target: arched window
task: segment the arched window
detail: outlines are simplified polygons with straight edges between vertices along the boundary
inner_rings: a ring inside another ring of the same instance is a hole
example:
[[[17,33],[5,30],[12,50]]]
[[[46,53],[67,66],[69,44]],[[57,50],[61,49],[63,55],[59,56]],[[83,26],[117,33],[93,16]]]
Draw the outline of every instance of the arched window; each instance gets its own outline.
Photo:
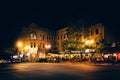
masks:
[[[34,41],[34,49],[36,47],[36,43]]]
[[[33,47],[33,43],[31,41],[31,49]]]
[[[42,36],[41,33],[39,39],[42,40]]]

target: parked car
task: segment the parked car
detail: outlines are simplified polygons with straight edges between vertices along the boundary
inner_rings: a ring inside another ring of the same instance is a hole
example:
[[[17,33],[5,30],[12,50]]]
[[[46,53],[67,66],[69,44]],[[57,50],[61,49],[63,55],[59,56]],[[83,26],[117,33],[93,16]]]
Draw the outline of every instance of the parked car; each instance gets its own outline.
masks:
[[[97,63],[103,63],[104,61],[105,60],[101,57],[98,57],[96,60]]]
[[[1,58],[0,63],[11,63],[11,61],[2,59]]]
[[[49,61],[45,58],[40,58],[38,62],[47,62]]]

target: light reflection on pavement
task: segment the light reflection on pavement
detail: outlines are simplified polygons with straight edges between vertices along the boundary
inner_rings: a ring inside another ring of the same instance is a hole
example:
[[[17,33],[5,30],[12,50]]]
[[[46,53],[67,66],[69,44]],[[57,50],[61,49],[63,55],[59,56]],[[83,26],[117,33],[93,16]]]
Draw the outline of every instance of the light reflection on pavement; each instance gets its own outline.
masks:
[[[79,64],[69,63],[20,63],[16,64],[9,64],[3,67],[1,65],[0,70],[1,70],[0,74],[3,74],[1,75],[0,75],[1,79],[0,80],[8,80],[12,79],[17,80],[44,80],[42,79],[47,80],[115,80],[115,78],[120,78],[119,75],[120,70],[119,67],[100,66],[89,65],[83,64],[77,63]]]

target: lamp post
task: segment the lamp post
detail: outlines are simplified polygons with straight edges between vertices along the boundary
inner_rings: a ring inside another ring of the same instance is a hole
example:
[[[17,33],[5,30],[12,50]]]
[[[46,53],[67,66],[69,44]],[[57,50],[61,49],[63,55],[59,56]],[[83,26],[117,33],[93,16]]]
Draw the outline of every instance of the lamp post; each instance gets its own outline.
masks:
[[[45,46],[46,50],[46,54],[48,54],[48,50],[52,47],[51,46],[50,44],[46,44]]]
[[[90,48],[94,47],[94,39],[90,39],[92,40],[88,40],[84,43]],[[93,58],[94,54],[90,52],[93,52],[93,49],[86,49],[85,51],[86,53],[90,53],[91,54],[91,58]],[[90,59],[89,58],[89,60],[90,60]]]
[[[22,47],[23,47],[23,45],[22,41],[18,41],[17,44],[18,52],[18,56],[20,56]]]

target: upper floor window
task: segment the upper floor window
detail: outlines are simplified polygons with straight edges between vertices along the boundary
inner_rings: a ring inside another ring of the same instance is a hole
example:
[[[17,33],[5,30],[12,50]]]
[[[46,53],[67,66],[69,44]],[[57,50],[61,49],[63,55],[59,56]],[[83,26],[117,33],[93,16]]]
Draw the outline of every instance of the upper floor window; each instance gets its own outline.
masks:
[[[43,42],[43,48],[45,48],[45,44]]]
[[[62,40],[62,36],[61,34],[61,38]]]
[[[44,34],[43,36],[43,41],[44,39]]]
[[[66,35],[65,33],[64,38],[67,38],[67,34]]]
[[[31,33],[30,36],[31,39],[36,39],[36,34],[35,33]]]
[[[96,34],[99,34],[99,32],[97,28],[96,30]]]
[[[59,36],[57,37],[58,39],[59,41]]]
[[[42,40],[42,36],[41,33],[39,39]]]

